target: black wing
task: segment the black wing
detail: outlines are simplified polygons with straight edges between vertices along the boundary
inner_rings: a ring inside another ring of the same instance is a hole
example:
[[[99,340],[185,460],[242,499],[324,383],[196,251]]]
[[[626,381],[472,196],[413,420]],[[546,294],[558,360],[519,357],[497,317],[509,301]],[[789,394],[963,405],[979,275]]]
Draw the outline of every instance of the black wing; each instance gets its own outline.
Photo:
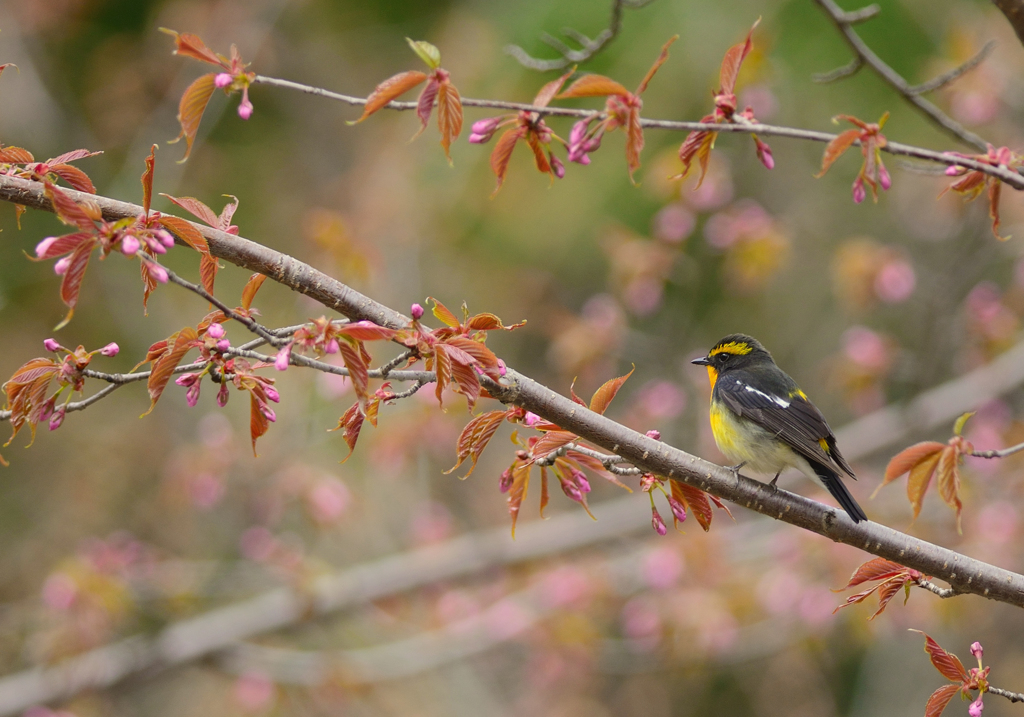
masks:
[[[837,467],[851,477],[855,477],[851,469],[836,447],[835,437],[822,414],[793,384],[778,394],[762,391],[751,386],[746,371],[737,370],[720,377],[715,386],[719,398],[734,412],[773,433],[795,451],[813,463],[817,462],[828,467]]]

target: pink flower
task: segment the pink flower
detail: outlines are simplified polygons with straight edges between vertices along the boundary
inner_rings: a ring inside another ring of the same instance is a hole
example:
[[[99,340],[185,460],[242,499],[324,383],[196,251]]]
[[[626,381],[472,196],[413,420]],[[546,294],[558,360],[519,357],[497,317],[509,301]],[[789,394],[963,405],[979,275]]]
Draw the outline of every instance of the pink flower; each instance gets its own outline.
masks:
[[[532,427],[543,420],[540,416],[532,412],[527,412],[524,418],[524,422],[526,426]]]
[[[423,308],[419,303],[415,303],[411,305],[411,315],[414,321],[418,321],[423,316],[424,312]]]
[[[53,338],[49,338],[44,341],[44,346],[47,351],[56,352],[61,348],[59,343]]]
[[[99,353],[104,356],[111,357],[116,356],[119,352],[119,347],[117,343],[113,342],[107,344],[107,345],[100,349]]]
[[[265,390],[268,400],[276,403],[280,403],[280,395],[276,388],[272,386],[266,385]]]
[[[979,660],[981,660],[983,656],[983,648],[980,643],[976,641],[971,645],[970,650],[971,654]]]
[[[579,487],[575,482],[568,480],[561,480],[560,484],[563,491],[567,497],[574,501],[579,502],[583,502],[583,495]]]
[[[175,382],[177,385],[188,388],[195,384],[199,378],[199,374],[193,373],[186,373],[176,378]]]
[[[70,256],[65,256],[57,261],[54,265],[54,270],[55,274],[60,275],[64,275],[67,271],[69,267],[70,263]]]
[[[333,338],[326,344],[325,351],[328,354],[335,354],[340,351],[340,347],[337,339]]]
[[[984,707],[983,701],[981,695],[973,702],[971,704],[968,709],[968,714],[972,717],[981,717]]]
[[[158,255],[162,255],[167,253],[167,247],[163,243],[158,240],[152,238],[147,242],[147,246],[151,252]]]
[[[488,142],[492,137],[498,127],[505,118],[498,116],[479,120],[472,125],[469,140],[470,143],[482,144]]]
[[[772,151],[768,145],[755,136],[756,151],[758,159],[762,162],[767,169],[772,170],[775,165]]]
[[[686,520],[687,516],[685,505],[680,501],[669,495],[668,501],[674,517],[677,521],[682,522]]]
[[[654,440],[660,440],[661,436],[660,431],[656,429],[652,429],[647,431],[645,435],[650,438]]]
[[[951,165],[945,169],[945,176],[958,176],[965,171],[964,169],[955,165]]]
[[[550,163],[556,178],[560,179],[564,178],[566,170],[564,165],[557,157],[552,154],[550,157]]]
[[[247,121],[252,115],[254,108],[248,97],[248,87],[243,92],[242,100],[238,107],[237,111],[240,118]]]
[[[507,368],[503,360],[499,358],[498,360],[499,374],[503,378],[507,372]]]
[[[279,371],[284,371],[288,369],[290,356],[292,348],[292,344],[290,343],[280,349],[276,356],[274,364],[276,369]]]
[[[233,83],[233,79],[231,75],[227,73],[220,73],[215,76],[214,84],[215,83],[215,88],[222,89]]]
[[[147,263],[147,268],[150,275],[154,279],[159,283],[167,283],[169,276],[165,268],[156,264]]]
[[[48,249],[57,241],[57,237],[50,236],[44,239],[36,246],[35,251],[36,255],[40,258],[44,256]]]
[[[159,229],[154,232],[157,239],[167,248],[173,248],[175,244],[174,236],[168,231],[164,229]]]
[[[883,265],[876,276],[874,284],[874,289],[879,298],[888,303],[900,303],[908,299],[913,292],[916,285],[916,277],[913,265],[903,259],[895,259]]]
[[[207,335],[216,340],[224,337],[225,333],[225,328],[219,323],[215,322],[210,324],[206,331]]]
[[[667,527],[656,507],[652,506],[652,526],[659,535],[663,536],[667,534]]]
[[[880,164],[879,167],[879,182],[883,190],[888,190],[891,186],[891,177],[888,171],[885,166]]]
[[[202,382],[198,380],[188,387],[186,394],[186,402],[189,407],[196,407],[200,393]]]
[[[228,402],[230,395],[228,382],[224,381],[221,385],[216,398],[217,405],[222,408],[225,407]]]
[[[276,422],[276,413],[268,406],[264,404],[260,406],[260,411],[269,422]]]
[[[350,502],[351,495],[346,485],[336,478],[328,477],[317,481],[306,496],[309,509],[313,520],[322,525],[334,524],[345,511]]]
[[[219,352],[224,353],[230,349],[230,341],[226,339],[222,339],[216,343],[215,347]]]
[[[122,239],[120,248],[122,253],[127,256],[132,256],[136,254],[140,248],[140,242],[134,235],[125,235]]]
[[[62,406],[54,412],[49,421],[49,431],[57,430],[62,424],[65,416],[66,410],[65,406]]]

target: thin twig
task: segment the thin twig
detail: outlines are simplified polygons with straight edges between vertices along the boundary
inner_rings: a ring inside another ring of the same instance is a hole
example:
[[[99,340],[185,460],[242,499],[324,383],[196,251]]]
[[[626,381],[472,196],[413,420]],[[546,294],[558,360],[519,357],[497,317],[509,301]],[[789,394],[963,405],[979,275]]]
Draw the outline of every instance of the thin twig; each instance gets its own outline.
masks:
[[[1022,443],[1011,447],[999,450],[979,451],[973,451],[968,455],[981,458],[1002,458],[1019,452],[1024,450],[1024,443]]]
[[[962,592],[952,587],[946,588],[942,588],[927,580],[921,579],[915,583],[920,587],[944,599],[954,597],[962,594]]]
[[[983,62],[994,49],[996,45],[995,41],[989,40],[978,53],[960,65],[927,82],[909,88],[910,92],[916,95],[928,93],[944,87]]]
[[[836,135],[831,133],[762,124],[728,123],[717,124],[640,118],[641,127],[685,132],[698,131],[710,131],[720,133],[748,133],[827,143],[835,139]],[[889,141],[882,151],[893,155],[908,156],[948,166],[960,166],[995,177],[1017,190],[1024,190],[1024,175],[1003,166],[996,166],[966,158],[895,142]],[[556,116],[578,118],[603,117],[605,113],[597,113],[593,110],[556,107],[540,107],[529,104],[467,98],[462,98],[462,104],[468,106],[535,113],[539,116]],[[355,105],[365,105],[367,99],[343,95],[319,88],[279,79],[257,76],[255,82],[299,91]],[[415,109],[418,103],[393,101],[384,108],[403,111]],[[0,191],[6,178],[0,176]],[[979,138],[983,150],[988,146]],[[921,102],[930,103],[920,98],[916,98]]]
[[[195,293],[222,311],[227,318],[237,321],[272,345],[282,345],[287,342],[250,317],[239,314],[208,292],[201,286],[183,279],[170,270],[164,267],[170,281]]]
[[[870,6],[860,11],[846,12],[832,0],[815,0],[827,13],[854,53],[907,101],[952,136],[983,151],[987,151],[987,143],[983,138],[965,128],[915,91],[904,78],[874,53],[851,26],[856,22],[866,19],[877,12],[877,6]],[[873,12],[865,16],[866,11],[873,9]]]
[[[573,50],[560,40],[546,33],[542,34],[542,40],[562,55],[562,57],[548,60],[533,57],[520,46],[512,44],[505,46],[504,51],[526,68],[541,71],[563,69],[574,64],[580,64],[590,59],[599,52],[618,35],[621,29],[623,8],[639,9],[649,4],[654,0],[613,0],[609,26],[592,39],[573,28],[564,28],[561,33],[581,46],[581,50]]]
[[[994,687],[988,687],[987,692],[1004,697],[1010,701],[1011,703],[1024,702],[1024,694],[1020,693],[1017,693]]]
[[[859,56],[855,56],[849,63],[827,73],[817,73],[812,75],[812,79],[815,83],[824,84],[830,83],[856,74],[864,65],[863,61]]]

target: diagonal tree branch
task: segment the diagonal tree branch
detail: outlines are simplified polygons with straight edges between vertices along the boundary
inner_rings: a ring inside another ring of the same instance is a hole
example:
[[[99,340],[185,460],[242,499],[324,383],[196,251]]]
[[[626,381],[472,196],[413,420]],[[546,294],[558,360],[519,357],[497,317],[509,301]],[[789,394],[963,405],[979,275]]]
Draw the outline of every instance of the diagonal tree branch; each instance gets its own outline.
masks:
[[[992,0],[996,6],[1004,15],[1014,30],[1021,42],[1024,43],[1024,0]]]
[[[829,16],[856,56],[891,86],[909,103],[952,136],[983,151],[987,150],[987,144],[983,138],[965,128],[929,101],[920,96],[921,92],[918,88],[911,87],[905,79],[870,49],[853,28],[853,25],[877,14],[879,8],[873,5],[858,11],[846,12],[832,0],[815,0]],[[866,16],[864,11],[870,11]]]

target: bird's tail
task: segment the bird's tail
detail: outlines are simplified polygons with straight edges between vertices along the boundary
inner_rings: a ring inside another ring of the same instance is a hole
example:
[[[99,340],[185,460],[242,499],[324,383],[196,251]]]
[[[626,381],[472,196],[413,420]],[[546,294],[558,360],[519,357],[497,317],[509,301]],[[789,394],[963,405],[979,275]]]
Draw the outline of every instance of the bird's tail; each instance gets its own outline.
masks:
[[[819,463],[812,463],[813,469],[825,487],[855,523],[868,520],[867,516],[855,500],[843,482],[838,473],[826,466]]]

